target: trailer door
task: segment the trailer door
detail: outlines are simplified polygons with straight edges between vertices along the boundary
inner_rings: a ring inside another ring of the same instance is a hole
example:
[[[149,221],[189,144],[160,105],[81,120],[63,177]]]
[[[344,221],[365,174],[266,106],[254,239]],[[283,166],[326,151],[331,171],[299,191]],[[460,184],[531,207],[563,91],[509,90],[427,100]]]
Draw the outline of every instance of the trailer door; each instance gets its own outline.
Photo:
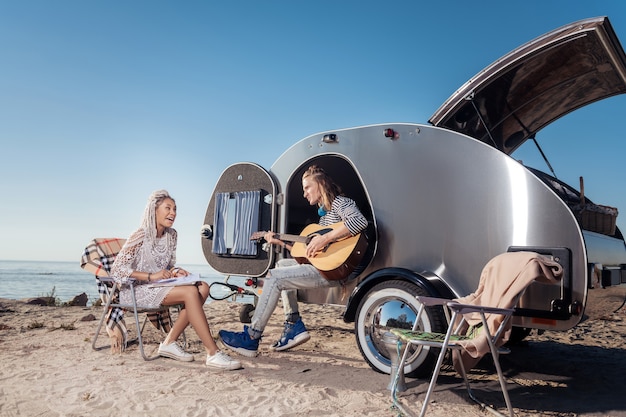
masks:
[[[221,274],[256,277],[263,276],[273,262],[274,253],[263,250],[261,241],[250,239],[254,233],[260,231],[274,230],[276,216],[275,203],[277,191],[275,182],[267,171],[258,165],[251,163],[240,163],[229,166],[221,175],[212,194],[205,216],[202,235],[202,248],[206,259],[210,266]]]

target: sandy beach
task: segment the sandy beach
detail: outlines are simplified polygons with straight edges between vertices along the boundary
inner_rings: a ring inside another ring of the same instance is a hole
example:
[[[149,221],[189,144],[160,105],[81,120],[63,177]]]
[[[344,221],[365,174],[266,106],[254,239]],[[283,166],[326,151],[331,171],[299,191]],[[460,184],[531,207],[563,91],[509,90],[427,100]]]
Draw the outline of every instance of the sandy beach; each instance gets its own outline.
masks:
[[[216,371],[205,368],[203,350],[193,330],[188,330],[189,351],[195,354],[195,362],[184,363],[162,358],[147,362],[142,359],[135,343],[120,355],[111,355],[107,349],[95,351],[90,347],[97,321],[80,321],[91,314],[99,318],[100,307],[45,307],[0,298],[0,416],[108,416],[112,415],[169,416],[397,416],[397,411],[392,409],[388,390],[389,376],[372,371],[362,358],[354,339],[353,325],[342,322],[341,307],[302,305],[302,314],[313,339],[289,352],[273,352],[268,348],[282,330],[282,310],[278,308],[266,331],[259,356],[253,359],[239,357],[245,367],[237,371]],[[625,416],[626,314],[623,309],[610,317],[586,322],[567,332],[533,334],[501,360],[508,379],[511,398],[517,416]],[[442,372],[428,416],[490,416],[469,400],[460,379],[451,371]],[[220,328],[239,329],[238,303],[214,301],[204,305],[214,336]],[[477,394],[502,408],[503,402],[498,390],[498,382],[487,359],[471,372]],[[417,404],[428,386],[424,380],[407,379],[408,390],[401,394],[402,402]],[[148,352],[155,351],[162,336],[151,328],[146,331]]]

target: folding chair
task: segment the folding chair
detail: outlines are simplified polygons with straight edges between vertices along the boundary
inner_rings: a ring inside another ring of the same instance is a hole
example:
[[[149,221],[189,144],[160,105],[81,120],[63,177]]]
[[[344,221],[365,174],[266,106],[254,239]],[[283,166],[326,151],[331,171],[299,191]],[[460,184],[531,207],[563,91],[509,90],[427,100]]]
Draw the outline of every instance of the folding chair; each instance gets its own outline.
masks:
[[[472,366],[487,352],[492,356],[507,409],[510,417],[514,415],[505,380],[499,361],[500,354],[509,352],[499,347],[504,343],[503,336],[511,326],[510,319],[521,296],[531,282],[557,283],[563,274],[563,268],[558,262],[546,256],[531,252],[508,252],[495,257],[486,265],[481,274],[479,286],[476,292],[458,300],[454,300],[421,296],[416,297],[420,305],[412,329],[391,329],[392,333],[398,337],[397,347],[400,360],[398,369],[392,379],[391,394],[393,403],[403,414],[412,415],[409,410],[402,405],[397,396],[401,374],[408,359],[416,351],[410,346],[437,348],[441,349],[421,408],[420,417],[424,416],[447,352],[451,352],[455,368],[462,376],[470,398],[487,410],[499,416],[504,415],[477,399],[472,391],[467,375],[467,368]],[[421,331],[418,327],[425,307],[446,306],[452,314],[446,334]],[[498,296],[497,300],[484,300],[494,296]],[[486,301],[490,301],[490,305],[482,305]],[[402,354],[402,344],[406,345]]]
[[[514,310],[462,304],[448,299],[416,296],[420,305],[416,319],[417,324],[426,306],[447,306],[452,313],[449,326],[445,334],[440,333],[422,332],[415,330],[392,329],[391,332],[398,337],[398,356],[402,351],[402,342],[406,344],[399,368],[405,363],[409,354],[411,345],[435,347],[441,349],[434,370],[428,389],[425,396],[419,416],[424,417],[430,397],[434,389],[447,349],[459,354],[463,348],[462,342],[469,340],[473,337],[459,332],[465,325],[463,315],[470,313],[479,313],[482,321],[482,327],[486,333],[487,341],[497,372],[501,388],[510,417],[514,416],[506,385],[499,361],[499,356],[501,352],[496,343],[502,334]],[[409,411],[403,407],[397,396],[397,390],[400,372],[396,372],[392,386],[391,393],[394,405],[406,415],[411,415]],[[484,403],[476,398],[472,392],[463,361],[459,358],[460,373],[463,378],[470,398],[483,407],[487,407]],[[487,314],[498,314],[504,317],[494,334],[490,333],[487,321]],[[457,326],[453,325],[460,316],[462,318]],[[496,415],[503,415],[493,409]]]
[[[96,277],[98,289],[102,301],[105,305],[93,339],[92,348],[96,351],[110,346],[98,346],[97,342],[102,326],[106,323],[107,332],[111,335],[117,325],[123,335],[123,350],[129,342],[138,341],[139,349],[144,360],[152,360],[158,358],[158,354],[154,356],[147,356],[144,349],[142,333],[148,320],[158,329],[164,332],[169,332],[171,325],[171,318],[169,306],[162,306],[158,308],[150,308],[138,306],[135,299],[134,290],[135,280],[129,278],[128,283],[132,301],[131,305],[120,303],[118,294],[119,290],[114,280],[109,277],[110,270],[117,255],[121,249],[125,241],[124,239],[110,238],[98,238],[91,241],[85,250],[81,259],[81,268],[93,273]],[[132,311],[137,332],[137,338],[127,342],[127,333],[123,315],[123,311]],[[144,322],[140,324],[139,313],[147,313]],[[183,339],[186,344],[186,338],[183,331]]]

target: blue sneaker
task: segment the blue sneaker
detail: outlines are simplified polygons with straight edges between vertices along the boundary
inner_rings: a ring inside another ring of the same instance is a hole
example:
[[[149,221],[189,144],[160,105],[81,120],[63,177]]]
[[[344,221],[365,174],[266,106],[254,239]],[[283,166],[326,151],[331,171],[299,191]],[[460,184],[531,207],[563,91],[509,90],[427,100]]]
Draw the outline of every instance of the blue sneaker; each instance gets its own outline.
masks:
[[[244,326],[244,332],[233,332],[222,330],[219,331],[219,335],[224,345],[238,354],[249,357],[254,357],[258,354],[259,339],[252,339],[248,332],[248,326]]]
[[[304,343],[310,339],[310,336],[301,319],[294,323],[285,322],[283,333],[281,337],[272,347],[273,350],[278,351],[284,351]]]

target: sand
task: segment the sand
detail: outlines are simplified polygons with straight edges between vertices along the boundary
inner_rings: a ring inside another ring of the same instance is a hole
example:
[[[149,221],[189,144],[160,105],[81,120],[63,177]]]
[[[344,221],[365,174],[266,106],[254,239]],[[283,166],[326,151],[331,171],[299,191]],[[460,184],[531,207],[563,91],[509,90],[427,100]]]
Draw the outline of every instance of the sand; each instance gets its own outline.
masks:
[[[30,305],[22,301],[0,299],[0,416],[259,416],[398,416],[397,410],[392,409],[388,390],[389,376],[375,372],[364,361],[355,342],[353,324],[343,323],[339,306],[302,305],[302,314],[313,339],[289,352],[272,352],[269,347],[282,331],[282,312],[277,309],[266,331],[259,356],[254,359],[239,357],[245,368],[235,371],[210,370],[205,367],[203,350],[193,330],[188,330],[189,351],[195,355],[195,362],[185,363],[163,358],[147,362],[142,359],[135,343],[120,355],[111,355],[107,349],[95,351],[91,347],[96,321],[80,321],[91,313],[99,318],[100,307],[49,307]],[[626,348],[626,313],[622,310],[602,320],[587,321],[567,332],[533,333],[502,360],[513,405],[517,416],[626,416]],[[432,416],[486,416],[491,415],[469,400],[460,379],[448,369],[441,376],[428,411]],[[214,301],[204,306],[214,334],[220,329],[241,329],[238,314],[239,304],[226,301]],[[483,360],[471,374],[471,380],[478,380],[475,393],[504,410],[498,383],[489,360]],[[402,401],[417,410],[427,386],[425,380],[407,379],[408,390],[401,394]],[[150,327],[147,331],[147,352],[154,352],[163,336]]]

